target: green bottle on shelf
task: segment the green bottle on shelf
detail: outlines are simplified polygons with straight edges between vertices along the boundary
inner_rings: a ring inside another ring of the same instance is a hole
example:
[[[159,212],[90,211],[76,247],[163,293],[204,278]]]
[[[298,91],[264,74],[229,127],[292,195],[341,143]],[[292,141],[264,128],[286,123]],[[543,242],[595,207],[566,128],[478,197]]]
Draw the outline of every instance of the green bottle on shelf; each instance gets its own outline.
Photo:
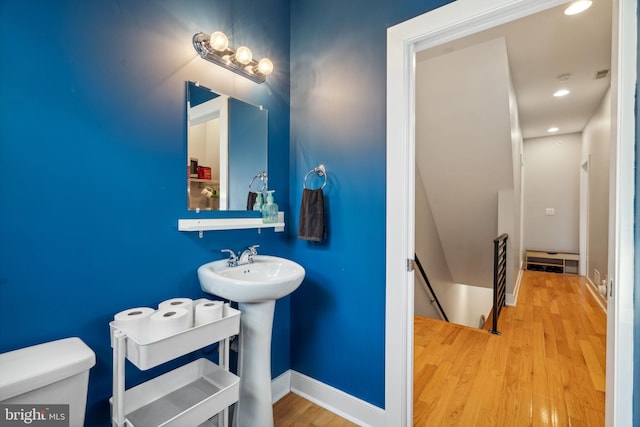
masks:
[[[266,203],[262,207],[262,218],[264,223],[273,223],[277,222],[278,218],[278,204],[274,203],[273,192],[276,190],[268,190],[267,193]]]

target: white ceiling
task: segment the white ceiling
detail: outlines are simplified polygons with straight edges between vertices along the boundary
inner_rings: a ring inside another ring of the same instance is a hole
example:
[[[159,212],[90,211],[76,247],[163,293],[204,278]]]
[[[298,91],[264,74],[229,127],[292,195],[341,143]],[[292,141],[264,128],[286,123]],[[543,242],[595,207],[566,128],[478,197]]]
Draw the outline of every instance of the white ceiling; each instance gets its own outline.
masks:
[[[418,53],[417,61],[444,54],[499,37],[505,37],[512,79],[517,98],[520,123],[524,139],[548,136],[547,129],[556,125],[560,130],[556,134],[581,132],[603,97],[610,84],[610,73],[603,79],[595,79],[596,72],[610,69],[611,59],[611,0],[594,0],[591,8],[579,15],[567,16],[563,14],[564,6],[551,9],[433,48]],[[571,91],[570,95],[560,98],[551,96],[555,91],[563,87]],[[568,80],[561,81],[560,76],[569,74]]]

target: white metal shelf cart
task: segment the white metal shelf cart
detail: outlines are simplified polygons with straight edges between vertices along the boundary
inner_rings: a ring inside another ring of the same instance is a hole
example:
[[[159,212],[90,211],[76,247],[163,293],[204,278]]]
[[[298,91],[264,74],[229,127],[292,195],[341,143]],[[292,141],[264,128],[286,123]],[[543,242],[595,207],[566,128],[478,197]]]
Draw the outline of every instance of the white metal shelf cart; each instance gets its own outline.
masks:
[[[110,400],[112,408],[112,426],[117,427],[159,426],[168,427],[198,426],[202,425],[228,427],[228,407],[239,399],[239,378],[229,371],[229,337],[239,334],[240,311],[224,304],[222,319],[195,327],[159,340],[147,343],[141,343],[126,335],[124,331],[110,323],[111,343],[113,350],[113,396]],[[205,358],[198,359],[125,391],[125,358],[132,362],[138,369],[146,370],[217,342],[219,346],[219,364],[215,364]]]

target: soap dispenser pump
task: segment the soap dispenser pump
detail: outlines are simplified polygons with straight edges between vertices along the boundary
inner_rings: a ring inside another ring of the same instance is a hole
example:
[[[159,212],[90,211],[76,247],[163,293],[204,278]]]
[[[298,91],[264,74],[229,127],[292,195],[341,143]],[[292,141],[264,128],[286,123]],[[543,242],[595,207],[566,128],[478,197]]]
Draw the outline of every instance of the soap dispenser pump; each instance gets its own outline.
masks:
[[[266,205],[265,203],[262,207],[262,217],[264,223],[273,223],[277,222],[278,216],[278,204],[274,203],[273,192],[276,190],[269,190],[267,193]]]
[[[256,211],[261,211],[263,206],[263,196],[262,192],[258,192],[256,198],[256,200],[253,206],[253,210]]]

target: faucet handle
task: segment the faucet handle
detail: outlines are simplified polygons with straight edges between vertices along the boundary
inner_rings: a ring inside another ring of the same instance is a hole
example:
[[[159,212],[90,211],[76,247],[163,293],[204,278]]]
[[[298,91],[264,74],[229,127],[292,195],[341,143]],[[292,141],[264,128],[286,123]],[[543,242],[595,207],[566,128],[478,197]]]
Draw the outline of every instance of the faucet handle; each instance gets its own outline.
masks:
[[[248,247],[248,251],[249,249],[252,255],[257,255],[257,248],[261,246],[259,245],[253,245]]]
[[[237,265],[237,257],[234,251],[230,249],[222,249],[221,252],[228,252],[229,254],[229,258],[227,261],[227,265],[231,267]]]

